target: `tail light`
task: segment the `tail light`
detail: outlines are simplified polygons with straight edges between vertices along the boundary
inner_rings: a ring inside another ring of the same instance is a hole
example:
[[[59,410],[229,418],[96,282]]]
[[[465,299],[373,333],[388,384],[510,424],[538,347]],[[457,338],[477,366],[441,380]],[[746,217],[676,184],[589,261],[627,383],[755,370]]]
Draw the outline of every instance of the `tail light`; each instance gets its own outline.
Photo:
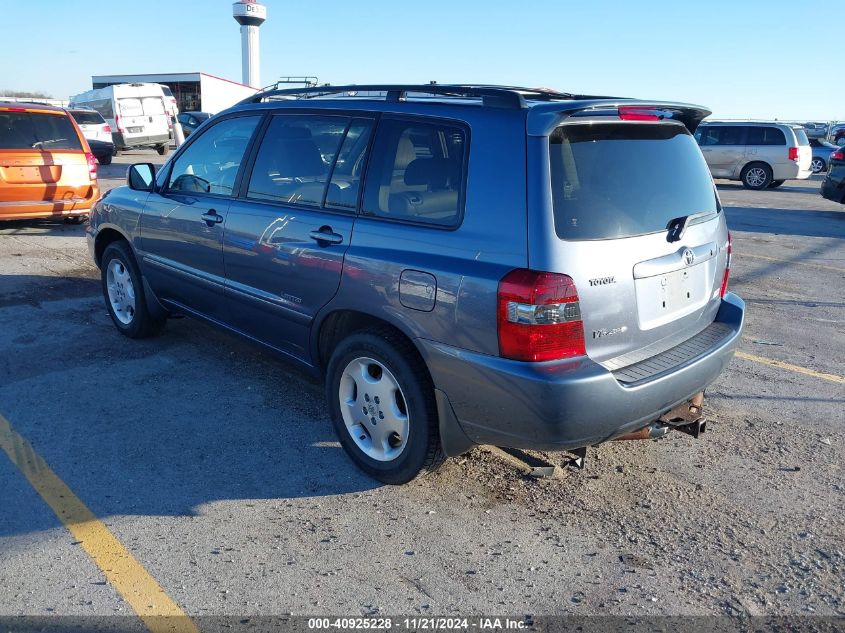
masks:
[[[732,239],[729,231],[728,233],[727,244],[727,251],[726,266],[724,271],[722,283],[720,291],[720,297],[724,297],[727,290],[730,270],[732,255]]]
[[[91,152],[87,152],[86,155],[89,173],[89,179],[93,182],[97,180],[98,165],[97,161],[95,157]]]
[[[621,120],[634,121],[656,121],[661,120],[662,117],[653,111],[647,108],[630,106],[623,106],[618,108],[618,115]]]
[[[788,150],[788,156],[789,160],[795,161],[799,161],[799,148],[797,147],[790,147]]]
[[[571,277],[563,274],[517,269],[507,274],[499,283],[498,290],[497,323],[500,355],[505,358],[530,362],[555,360],[585,355],[585,340],[577,290]]]
[[[832,152],[830,156],[830,160],[845,160],[845,150],[839,150]]]
[[[115,114],[115,122],[117,129],[119,133],[123,133],[125,131],[120,125],[120,116],[117,114]]]
[[[112,130],[111,129],[110,125],[106,124],[102,126],[102,132],[110,134]]]

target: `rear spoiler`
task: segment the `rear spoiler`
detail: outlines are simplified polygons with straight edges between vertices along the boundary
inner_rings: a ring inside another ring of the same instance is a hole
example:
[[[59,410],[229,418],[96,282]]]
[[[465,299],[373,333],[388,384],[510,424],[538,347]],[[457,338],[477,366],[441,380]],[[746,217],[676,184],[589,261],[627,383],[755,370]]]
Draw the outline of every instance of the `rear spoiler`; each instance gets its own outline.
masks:
[[[558,103],[540,104],[529,109],[527,124],[527,132],[529,136],[547,136],[559,125],[567,119],[589,117],[617,117],[622,120],[655,121],[667,120],[681,122],[692,134],[703,120],[712,113],[709,109],[697,105],[681,103],[643,101],[626,99],[614,100],[602,99],[593,101],[582,101],[565,105]]]

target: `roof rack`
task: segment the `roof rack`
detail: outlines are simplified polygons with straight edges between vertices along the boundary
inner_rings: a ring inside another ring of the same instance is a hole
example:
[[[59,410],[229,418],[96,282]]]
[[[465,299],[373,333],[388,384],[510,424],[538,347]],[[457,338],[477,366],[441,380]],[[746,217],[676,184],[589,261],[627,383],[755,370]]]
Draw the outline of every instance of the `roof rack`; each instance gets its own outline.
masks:
[[[372,93],[384,93],[385,102],[397,102],[406,100],[409,93],[416,93],[437,96],[480,99],[483,106],[513,109],[527,108],[526,100],[548,101],[605,98],[599,97],[566,93],[545,89],[482,85],[464,85],[430,84],[414,85],[368,84],[358,85],[354,84],[341,86],[324,85],[293,89],[278,89],[274,86],[244,99],[238,104],[259,103],[265,100],[275,98],[309,99],[346,94],[351,97],[358,96],[363,92]],[[366,95],[372,99],[376,95]]]

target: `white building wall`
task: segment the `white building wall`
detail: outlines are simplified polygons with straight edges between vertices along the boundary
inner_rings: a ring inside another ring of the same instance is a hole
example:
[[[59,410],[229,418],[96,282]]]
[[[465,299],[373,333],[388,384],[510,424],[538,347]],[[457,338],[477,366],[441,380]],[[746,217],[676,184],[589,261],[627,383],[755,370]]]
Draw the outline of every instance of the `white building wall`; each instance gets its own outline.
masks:
[[[255,88],[206,75],[201,75],[201,107],[202,111],[215,114],[230,107],[257,92]]]

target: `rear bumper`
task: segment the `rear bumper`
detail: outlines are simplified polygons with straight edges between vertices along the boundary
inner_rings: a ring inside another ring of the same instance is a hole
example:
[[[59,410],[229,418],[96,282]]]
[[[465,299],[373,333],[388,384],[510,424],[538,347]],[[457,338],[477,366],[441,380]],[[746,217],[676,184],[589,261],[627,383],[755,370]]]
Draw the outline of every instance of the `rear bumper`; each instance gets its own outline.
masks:
[[[812,174],[812,168],[808,165],[807,169],[802,169],[798,164],[790,162],[791,163],[777,163],[773,165],[773,180],[808,179]]]
[[[645,425],[707,387],[726,367],[738,345],[744,324],[745,304],[738,296],[727,293],[715,320],[727,326],[727,335],[709,349],[651,380],[626,387],[608,370],[587,358],[543,363],[524,363],[465,351],[429,341],[418,341],[437,389],[445,394],[455,414],[456,431],[475,443],[520,448],[555,450],[576,448],[596,444]]]
[[[127,135],[123,133],[113,133],[113,137],[114,145],[120,149],[136,147],[150,146],[170,143],[170,134],[148,135]]]
[[[19,220],[75,216],[84,215],[88,213],[99,195],[99,189],[94,185],[90,196],[83,198],[79,198],[49,201],[32,201],[22,202],[16,201],[6,202],[0,201],[0,220]]]

